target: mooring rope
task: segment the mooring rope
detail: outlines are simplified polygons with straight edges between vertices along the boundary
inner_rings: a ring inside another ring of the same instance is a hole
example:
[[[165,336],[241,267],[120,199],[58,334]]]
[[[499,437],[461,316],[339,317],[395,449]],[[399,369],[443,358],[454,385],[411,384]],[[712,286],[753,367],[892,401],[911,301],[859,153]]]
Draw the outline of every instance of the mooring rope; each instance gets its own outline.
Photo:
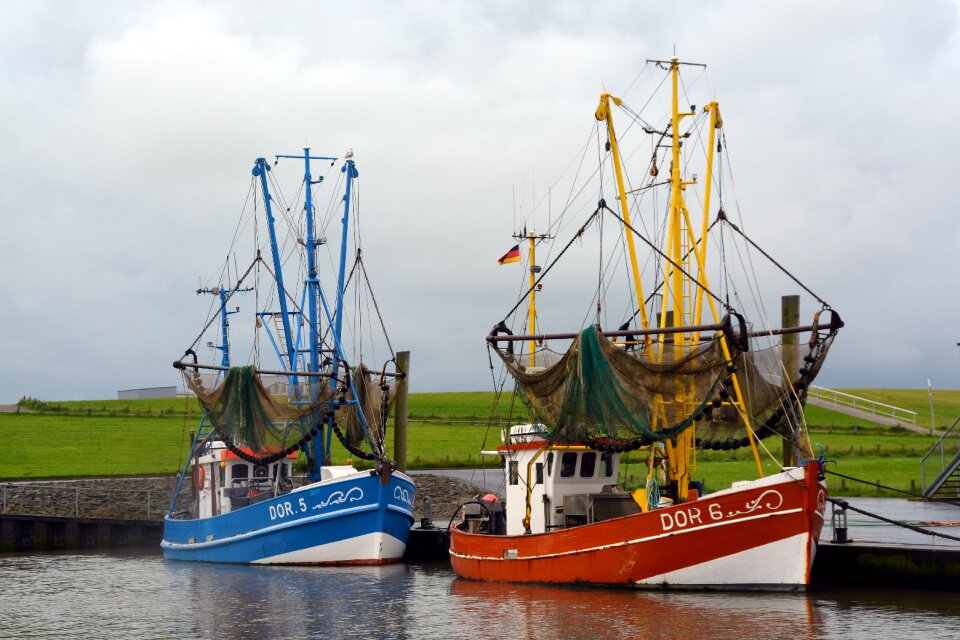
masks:
[[[826,470],[825,473],[830,475],[834,475],[846,479],[883,489],[907,495],[914,498],[919,498],[921,499],[925,496],[908,491],[883,485],[878,482],[869,481],[845,475],[834,471]]]
[[[836,498],[828,498],[829,501],[845,510],[848,509],[866,516],[920,533],[927,535],[935,536],[956,541],[960,541],[960,537],[954,536],[924,529],[920,527],[908,524],[905,522],[895,520],[851,506],[847,501]]]

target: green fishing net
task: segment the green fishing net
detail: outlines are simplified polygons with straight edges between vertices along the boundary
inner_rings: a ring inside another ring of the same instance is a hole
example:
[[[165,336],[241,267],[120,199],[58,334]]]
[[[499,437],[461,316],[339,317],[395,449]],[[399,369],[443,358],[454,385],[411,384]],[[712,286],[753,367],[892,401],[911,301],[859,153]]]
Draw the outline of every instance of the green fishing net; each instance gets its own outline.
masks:
[[[293,383],[290,378],[284,377],[273,380],[268,389],[252,366],[231,368],[212,390],[206,388],[202,377],[185,371],[184,379],[189,388],[195,393],[210,422],[221,436],[236,446],[248,446],[256,453],[294,445],[317,424],[321,422],[326,414],[325,405],[330,396],[330,385],[326,380],[299,378]]]
[[[730,364],[734,364],[741,394],[753,430],[769,425],[771,430],[801,413],[806,388],[798,390],[794,383],[802,377],[808,385],[822,362],[829,344],[820,344],[813,358],[809,346],[782,345],[758,351],[732,352],[730,362],[725,357],[719,335],[679,352],[670,341],[628,350],[603,336],[595,325],[583,330],[563,355],[543,349],[535,353],[532,367],[528,355],[516,355],[497,350],[516,382],[518,395],[549,441],[566,443],[581,442],[586,438],[597,438],[665,440],[697,423],[697,437],[706,442],[731,443],[730,449],[741,446],[746,433],[743,417],[731,401],[738,396],[732,381]],[[799,372],[806,359],[805,375]]]

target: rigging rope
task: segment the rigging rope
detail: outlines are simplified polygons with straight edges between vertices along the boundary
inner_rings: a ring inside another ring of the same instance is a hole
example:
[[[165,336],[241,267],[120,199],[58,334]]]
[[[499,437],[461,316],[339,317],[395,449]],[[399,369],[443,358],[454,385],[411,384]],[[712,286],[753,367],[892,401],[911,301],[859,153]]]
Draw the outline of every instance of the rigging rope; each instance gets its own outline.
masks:
[[[515,312],[529,295],[534,291],[536,287],[547,274],[576,240],[582,237],[587,228],[598,215],[602,208],[606,207],[605,201],[601,200],[597,208],[560,252],[543,271],[534,283],[509,311],[505,315],[502,321],[505,323],[508,318]]]
[[[739,234],[752,246],[756,249],[773,264],[825,307],[830,309],[830,305],[818,296],[771,256],[746,235],[737,225],[728,219],[722,209],[718,215],[718,217],[723,220],[735,231]]]
[[[628,223],[617,213],[608,207],[604,201],[601,201],[601,206],[617,218],[625,227],[631,231],[653,250],[657,254],[669,262],[675,268],[692,281],[699,283],[699,280],[694,277],[680,265],[675,262],[654,244]],[[712,298],[721,305],[729,312],[734,312],[733,308],[710,290],[700,284],[699,286]]]
[[[237,281],[236,285],[228,296],[227,295],[220,307],[221,311],[236,292],[239,286],[258,262],[263,262],[260,254],[258,251],[257,255],[242,277]],[[218,319],[218,315],[212,315],[210,319],[187,350],[188,352],[198,345],[207,329]]]
[[[358,248],[357,263],[359,263],[365,281],[379,321],[392,358],[395,360],[396,356],[390,340],[377,302],[370,283],[366,269],[361,257],[359,249]]]

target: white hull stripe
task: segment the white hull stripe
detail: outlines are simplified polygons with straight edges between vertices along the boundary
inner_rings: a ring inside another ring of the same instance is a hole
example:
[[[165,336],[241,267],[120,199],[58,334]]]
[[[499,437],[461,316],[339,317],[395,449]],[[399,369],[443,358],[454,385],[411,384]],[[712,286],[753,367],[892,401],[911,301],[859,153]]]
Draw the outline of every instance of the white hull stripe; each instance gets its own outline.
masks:
[[[378,503],[347,508],[272,525],[233,536],[207,541],[199,541],[195,543],[177,543],[163,540],[160,547],[174,549],[198,549],[214,547],[219,545],[230,544],[250,538],[289,528],[296,527],[318,521],[366,511],[375,510],[379,507]],[[412,512],[390,504],[389,508],[408,515],[412,518]]]
[[[284,553],[253,561],[252,564],[305,564],[392,560],[402,558],[406,544],[389,534],[375,532],[294,551]]]
[[[691,533],[702,530],[772,517],[787,515],[804,511],[801,507],[787,510],[707,524],[676,531],[599,546],[541,555],[525,556],[509,559],[503,557],[466,555],[457,553],[451,549],[449,554],[462,559],[479,560],[492,560],[513,562],[519,560],[531,560],[552,558],[598,551],[637,544],[663,538]]]
[[[769,543],[636,581],[636,586],[649,586],[656,587],[682,585],[690,588],[729,585],[750,585],[760,588],[776,588],[787,589],[805,585],[807,581],[807,549],[809,534],[803,533]]]

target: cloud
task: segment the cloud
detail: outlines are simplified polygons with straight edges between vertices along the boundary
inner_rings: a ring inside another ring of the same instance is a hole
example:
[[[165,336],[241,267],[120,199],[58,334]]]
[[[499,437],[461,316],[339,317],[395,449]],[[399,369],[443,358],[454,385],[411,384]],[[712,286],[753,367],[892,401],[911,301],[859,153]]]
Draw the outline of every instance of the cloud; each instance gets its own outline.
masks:
[[[0,134],[8,142],[0,184],[0,295],[2,299],[0,402],[28,395],[52,398],[109,397],[118,389],[176,383],[170,363],[197,334],[211,300],[194,294],[198,280],[215,283],[249,191],[253,158],[310,148],[323,155],[357,151],[365,259],[395,347],[412,349],[415,391],[489,388],[483,337],[513,304],[523,284],[520,269],[495,265],[524,221],[540,230],[560,215],[585,142],[595,146],[593,110],[604,86],[638,109],[661,77],[645,58],[670,56],[675,45],[683,59],[710,63],[706,74],[691,73],[690,95],[721,101],[734,179],[723,196],[726,209],[741,212],[744,229],[841,312],[848,322],[821,377],[822,383],[841,386],[921,386],[930,375],[938,387],[958,387],[954,251],[960,245],[949,186],[956,179],[952,151],[960,142],[950,107],[957,100],[960,59],[955,3],[844,3],[683,5],[685,20],[676,22],[674,7],[637,7],[632,3],[386,3],[334,6],[292,1],[265,11],[261,3],[9,4],[0,9]],[[545,283],[541,312],[546,329],[568,330],[593,314],[598,229],[592,229]],[[581,196],[552,245],[540,248],[543,264],[556,255],[595,204],[596,192]],[[768,310],[795,287],[762,268]],[[318,204],[323,214],[336,217],[332,172]],[[624,297],[605,307],[603,321],[615,323],[628,305]],[[650,149],[628,135],[626,144],[641,161]],[[243,271],[253,250],[247,245],[231,259]],[[603,240],[609,253],[619,237],[608,223]],[[644,117],[666,105],[654,99]],[[276,172],[296,176],[285,160]]]

